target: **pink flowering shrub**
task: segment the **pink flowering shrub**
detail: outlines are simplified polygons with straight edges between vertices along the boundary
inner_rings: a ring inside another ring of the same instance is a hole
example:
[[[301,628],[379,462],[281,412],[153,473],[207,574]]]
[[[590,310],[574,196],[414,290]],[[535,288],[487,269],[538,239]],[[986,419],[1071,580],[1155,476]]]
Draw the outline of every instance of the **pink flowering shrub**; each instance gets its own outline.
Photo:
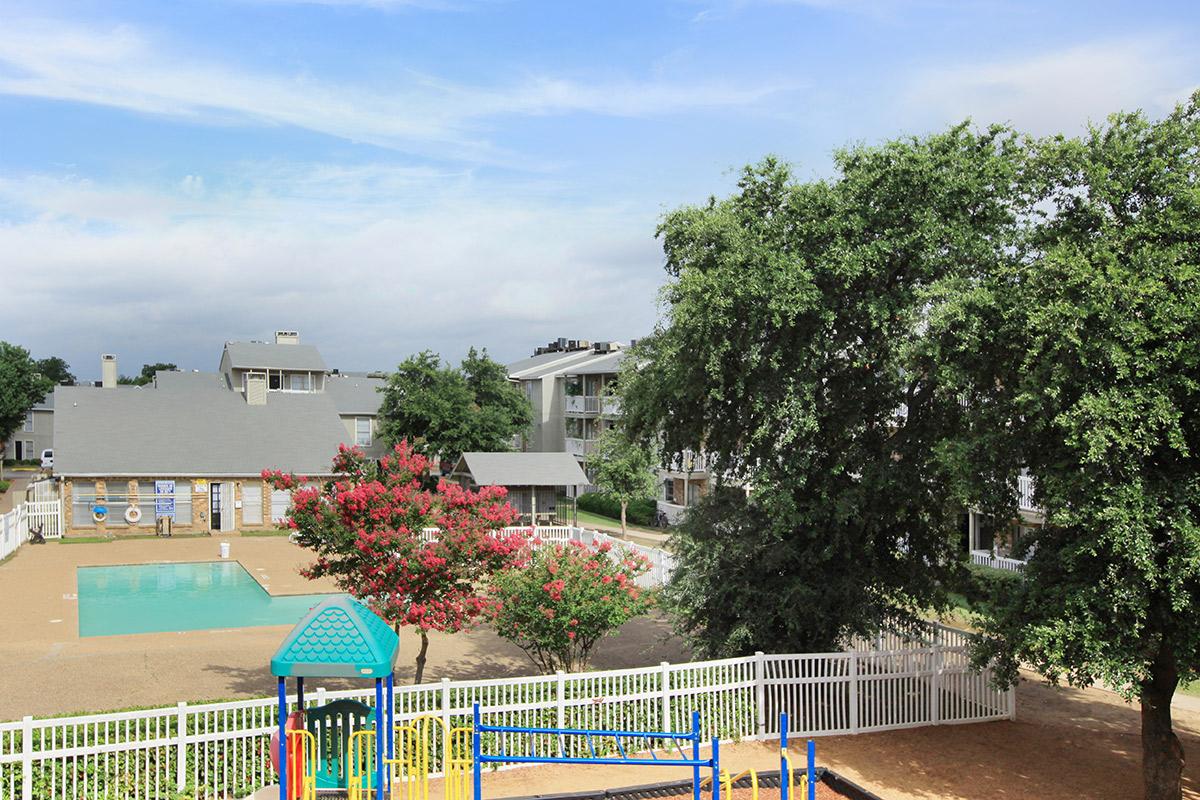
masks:
[[[575,671],[586,667],[592,650],[597,641],[634,617],[646,613],[653,603],[652,593],[635,585],[636,578],[649,570],[650,562],[638,554],[614,552],[608,542],[592,548],[573,541],[568,545],[554,545],[538,550],[526,566],[507,569],[495,573],[492,582],[492,619],[496,632],[522,649],[541,670],[548,673],[556,670]]]
[[[414,626],[420,633],[422,644],[416,660],[416,683],[422,680],[430,630],[452,633],[465,629],[487,616],[492,600],[484,590],[492,573],[526,563],[529,543],[523,534],[501,530],[515,522],[518,513],[507,503],[503,487],[485,487],[476,492],[442,480],[433,491],[425,486],[429,463],[427,458],[402,441],[376,465],[366,460],[359,449],[341,446],[333,462],[334,478],[320,485],[283,473],[264,470],[262,478],[278,489],[293,489],[292,504],[285,525],[297,531],[299,544],[314,551],[316,560],[300,571],[306,578],[332,577],[340,589],[363,601],[394,626]],[[435,541],[423,541],[422,530],[440,528]]]

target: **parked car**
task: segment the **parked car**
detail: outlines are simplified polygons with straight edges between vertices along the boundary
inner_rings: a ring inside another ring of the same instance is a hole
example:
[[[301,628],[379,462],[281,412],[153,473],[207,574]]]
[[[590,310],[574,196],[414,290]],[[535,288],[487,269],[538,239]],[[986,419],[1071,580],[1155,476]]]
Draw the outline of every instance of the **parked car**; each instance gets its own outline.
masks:
[[[44,449],[41,454],[41,460],[40,465],[42,469],[49,470],[53,468],[53,449]]]

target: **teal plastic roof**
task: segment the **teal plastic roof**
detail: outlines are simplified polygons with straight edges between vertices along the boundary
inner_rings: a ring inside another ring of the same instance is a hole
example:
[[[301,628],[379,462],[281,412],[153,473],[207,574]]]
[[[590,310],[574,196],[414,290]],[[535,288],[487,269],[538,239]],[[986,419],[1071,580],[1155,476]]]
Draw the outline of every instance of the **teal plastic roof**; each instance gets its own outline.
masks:
[[[279,677],[384,678],[393,671],[399,648],[398,636],[387,623],[363,604],[346,595],[326,599],[309,611],[287,636],[271,660],[271,673]]]

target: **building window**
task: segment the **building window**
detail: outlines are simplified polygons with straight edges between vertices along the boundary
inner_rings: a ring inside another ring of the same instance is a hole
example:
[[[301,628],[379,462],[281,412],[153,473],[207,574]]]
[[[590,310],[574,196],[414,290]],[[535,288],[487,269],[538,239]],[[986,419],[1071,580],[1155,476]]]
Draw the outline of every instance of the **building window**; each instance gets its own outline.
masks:
[[[175,525],[192,525],[192,482],[188,479],[175,479]]]
[[[92,527],[94,523],[92,516],[92,507],[95,501],[95,482],[74,481],[71,488],[72,494],[72,527]]]
[[[358,417],[355,421],[355,445],[360,446],[367,447],[372,445],[372,436],[371,419],[368,417]]]
[[[668,478],[663,481],[663,495],[664,501],[671,504],[675,504],[675,487],[673,479]]]
[[[306,392],[310,389],[309,374],[294,373],[289,375],[289,388],[291,391]]]
[[[278,391],[282,389],[282,373],[278,372],[272,372],[268,371],[268,389],[271,391]]]
[[[140,525],[155,525],[157,507],[154,481],[137,481],[137,505],[141,513]]]
[[[31,413],[24,418],[23,425],[23,432],[30,433],[34,432],[34,419]]]
[[[247,482],[242,484],[242,522],[246,525],[261,525],[263,520],[262,483]]]

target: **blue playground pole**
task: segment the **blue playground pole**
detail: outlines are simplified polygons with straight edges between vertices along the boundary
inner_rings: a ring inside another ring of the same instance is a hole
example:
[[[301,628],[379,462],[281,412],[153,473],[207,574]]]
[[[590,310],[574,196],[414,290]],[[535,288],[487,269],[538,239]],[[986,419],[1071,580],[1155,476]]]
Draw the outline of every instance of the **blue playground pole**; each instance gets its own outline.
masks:
[[[815,741],[810,738],[807,742],[807,765],[808,795],[807,800],[815,800]]]
[[[781,780],[781,800],[789,800],[789,787],[788,774],[789,768],[787,760],[783,755],[788,746],[788,724],[789,720],[787,712],[780,713],[780,762],[781,770],[780,774]]]
[[[482,800],[481,773],[480,757],[481,753],[480,742],[480,711],[478,702],[473,704],[473,712],[472,742],[473,792],[474,800]]]
[[[287,716],[287,703],[285,678],[281,677],[278,680],[278,695],[279,713],[278,717],[279,735],[279,763],[280,767],[279,782],[279,800],[288,800],[286,728]]]
[[[375,794],[376,800],[384,800],[384,767],[383,758],[384,736],[383,732],[384,720],[384,704],[383,687],[381,679],[375,678],[376,717],[375,756],[376,779],[375,784]]]
[[[694,762],[699,762],[700,756],[699,751],[700,743],[699,720],[699,713],[696,711],[692,711],[692,740],[693,744],[692,753]],[[693,800],[700,800],[700,766],[696,763],[693,767]]]
[[[719,739],[715,736],[712,741],[712,800],[720,800],[721,791],[720,784],[719,753]]]
[[[392,760],[395,756],[394,741],[394,673],[389,673],[386,679],[387,711],[387,757]],[[391,789],[391,772],[390,769],[387,773],[388,788]]]

